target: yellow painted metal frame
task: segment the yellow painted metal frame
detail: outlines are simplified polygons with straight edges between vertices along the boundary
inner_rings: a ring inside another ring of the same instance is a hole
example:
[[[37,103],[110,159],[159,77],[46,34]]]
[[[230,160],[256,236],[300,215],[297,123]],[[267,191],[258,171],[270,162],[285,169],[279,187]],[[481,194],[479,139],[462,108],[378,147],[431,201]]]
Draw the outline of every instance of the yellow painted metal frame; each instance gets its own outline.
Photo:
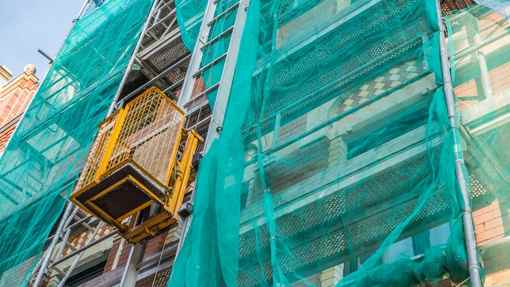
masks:
[[[179,148],[180,144],[175,144],[172,150],[171,157],[167,170],[166,177],[168,182],[169,182],[172,176],[172,174],[174,170],[177,166],[176,164],[177,160],[177,155]],[[182,139],[182,133],[183,135],[182,129],[183,131],[183,124],[180,128],[180,131],[176,137],[178,139],[176,142],[176,143],[180,143]]]
[[[162,204],[161,200],[157,196],[141,183],[137,179],[130,175],[129,175],[124,178],[98,194],[86,201],[86,205],[90,206],[96,211],[101,211],[101,208],[96,205],[93,201],[108,194],[118,187],[125,183],[129,181],[133,183],[145,193],[151,199],[147,203],[143,204],[136,208],[122,215],[117,218],[113,218],[105,213],[105,217],[106,217],[113,222],[117,222],[119,224],[126,218],[137,213],[150,205],[155,202]]]
[[[186,190],[191,173],[192,160],[199,143],[202,139],[194,130],[190,130],[188,134],[182,157],[178,165],[180,173],[177,178],[174,184],[173,189],[173,193],[169,198],[166,204],[169,210],[175,213],[179,207],[182,203]]]
[[[161,230],[177,222],[177,210],[182,204],[191,175],[193,157],[198,147],[199,143],[204,141],[196,131],[192,130],[187,132],[187,140],[183,151],[181,160],[177,163],[176,168],[178,168],[177,176],[174,182],[171,195],[168,197],[166,202],[162,204],[164,210],[148,219],[141,224],[133,228],[129,228],[126,232],[122,233],[123,237],[132,243],[137,243],[147,238],[154,236],[157,231],[153,229]]]
[[[95,213],[79,201],[76,199],[78,195],[86,191],[86,189],[82,189],[79,194],[72,194],[70,200],[71,202],[81,209],[85,211],[90,214],[94,214]]]
[[[71,201],[81,208],[92,214],[95,214],[108,223],[119,229],[120,234],[130,242],[135,243],[152,236],[157,232],[177,222],[177,210],[182,204],[191,175],[193,157],[202,139],[194,130],[184,131],[185,115],[172,99],[167,98],[159,88],[153,87],[145,91],[118,111],[105,121],[115,120],[113,127],[106,140],[104,152],[102,153],[92,182],[75,191],[71,197]],[[138,97],[154,96],[154,93],[165,96],[161,99],[171,106],[173,111],[177,111],[182,118],[176,129],[174,146],[172,147],[166,173],[166,181],[162,182],[131,158],[119,162],[112,166],[108,166],[111,158],[114,153],[130,110],[135,108]],[[147,202],[121,215],[117,218],[113,218],[93,202],[111,192],[128,181],[132,182],[142,192],[151,199]],[[99,183],[107,176],[125,164],[133,164],[148,178],[170,189],[165,198],[161,198],[130,174],[82,203],[77,200],[78,196],[88,191],[92,187]],[[136,226],[123,224],[124,219],[134,216],[153,204],[157,204],[162,207],[159,213],[152,216]],[[177,158],[178,151],[185,134],[186,140],[181,159]],[[176,176],[172,177],[175,172]]]
[[[115,123],[112,131],[107,141],[106,145],[106,149],[102,156],[97,170],[95,176],[95,182],[99,182],[102,176],[106,173],[109,161],[113,153],[115,147],[117,143],[129,110],[129,105],[124,108],[119,110],[119,111],[115,118]]]
[[[177,224],[177,220],[170,213],[162,212],[152,217],[147,220],[142,224],[130,229],[122,234],[125,239],[133,243],[137,243],[149,237],[156,235],[159,231],[163,230],[172,225]]]

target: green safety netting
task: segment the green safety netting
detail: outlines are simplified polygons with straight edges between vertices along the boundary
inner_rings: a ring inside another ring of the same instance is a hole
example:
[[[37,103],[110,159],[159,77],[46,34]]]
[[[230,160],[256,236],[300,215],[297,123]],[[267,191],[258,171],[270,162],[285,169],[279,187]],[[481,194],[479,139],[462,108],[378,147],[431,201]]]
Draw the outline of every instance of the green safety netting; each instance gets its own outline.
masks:
[[[510,71],[505,52],[509,30],[507,18],[489,5],[468,5],[447,15],[448,43],[459,113],[455,115],[458,129],[450,126],[443,86],[436,1],[422,0],[301,0],[251,0],[224,124],[219,138],[211,146],[200,165],[193,218],[182,248],[174,265],[168,286],[406,286],[441,284],[448,280],[461,284],[469,284],[462,218],[463,204],[455,172],[455,160],[466,158],[464,172],[476,212],[499,199],[504,221],[508,211],[505,194],[508,182],[505,113],[510,86],[502,79],[501,70]],[[486,60],[493,73],[493,84],[498,81],[500,98],[486,102],[498,107],[486,108],[480,94],[484,84],[478,80],[483,74],[478,66],[475,40],[478,33],[497,42],[489,44],[495,53]],[[213,69],[203,75],[207,89],[221,77],[221,69]],[[466,30],[468,15],[471,20],[494,25],[484,30]],[[480,254],[488,262],[491,254],[497,254],[492,245]],[[217,31],[224,31],[233,20],[224,19]],[[217,45],[227,47],[231,38],[227,37]],[[217,1],[224,7],[230,7],[234,1]],[[484,126],[477,135],[469,127]],[[493,39],[496,27],[503,38]],[[455,143],[461,143],[462,149],[456,153]],[[472,110],[465,109],[466,102],[472,105]],[[498,262],[491,265],[501,271]],[[465,120],[474,112],[472,120]]]
[[[204,10],[206,8],[207,0],[175,0],[176,14],[176,18],[180,28],[181,38],[185,46],[188,50],[192,51],[197,38],[199,32]]]
[[[66,199],[75,183],[83,165],[99,124],[104,118],[113,100],[152,3],[146,0],[110,0],[78,21],[71,30],[65,42],[18,127],[0,161],[0,286],[26,286],[29,277],[41,254],[49,233],[61,214]]]
[[[471,188],[478,244],[486,275],[485,286],[510,286],[510,275],[504,271],[510,269],[510,242],[507,238],[510,234],[510,184],[510,151],[508,147],[510,140],[510,20],[510,1],[478,0],[479,4],[456,12],[446,17],[449,37],[449,50],[452,68],[454,90],[460,115],[461,133],[464,143],[464,155]]]

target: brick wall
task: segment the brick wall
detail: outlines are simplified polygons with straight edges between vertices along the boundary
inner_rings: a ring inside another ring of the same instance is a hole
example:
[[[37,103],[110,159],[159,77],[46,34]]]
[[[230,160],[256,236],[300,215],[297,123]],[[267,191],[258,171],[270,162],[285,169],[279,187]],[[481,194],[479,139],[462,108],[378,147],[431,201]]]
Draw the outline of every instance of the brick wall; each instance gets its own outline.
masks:
[[[126,240],[117,235],[116,234],[112,247],[109,252],[104,270],[104,272],[107,272],[115,270],[125,266],[128,259],[131,245],[128,244]]]
[[[131,246],[124,241],[123,248],[120,250],[117,268],[123,266],[121,267],[125,266],[128,260]]]
[[[115,238],[111,249],[110,249],[106,264],[104,270],[104,272],[108,272],[113,270],[115,266],[114,265],[118,263],[115,263],[117,254],[118,253],[120,248],[121,248],[121,240],[123,240],[119,237],[118,237],[116,238]]]
[[[486,276],[484,284],[485,287],[499,287],[510,286],[510,269],[506,269],[501,271],[492,273]]]
[[[34,91],[30,86],[26,86],[26,82],[21,81],[19,86],[14,87],[10,89],[1,95],[0,106],[0,125],[2,126],[9,122],[22,113],[32,96]]]
[[[170,273],[170,269],[165,269],[153,275],[147,277],[141,280],[140,280],[136,283],[136,287],[165,287],[167,286],[167,282],[169,278]]]
[[[124,267],[128,259],[131,246],[125,240],[120,237],[116,237],[114,241],[113,245],[109,253],[106,264],[104,270],[106,273],[120,267]],[[167,234],[165,233],[157,236],[147,241],[145,245],[144,253],[144,257],[142,260],[153,256],[160,253],[163,247]]]
[[[146,242],[144,252],[144,258],[150,257],[161,252],[162,249],[165,242],[165,239],[167,235],[167,233],[162,233],[151,239]]]
[[[474,211],[473,214],[473,218],[475,225],[475,229],[476,237],[478,245],[486,243],[491,240],[499,239],[504,237],[504,228],[502,216],[498,201],[496,200],[489,205]]]
[[[15,120],[10,124],[6,125],[0,128],[0,154],[3,152],[10,138],[15,130],[18,121],[16,120]]]
[[[441,1],[441,7],[444,14],[450,14],[458,10],[463,9],[470,6],[475,5],[475,1],[473,0],[443,0],[445,1]]]
[[[3,151],[18,122],[38,87],[38,79],[35,75],[35,67],[32,65],[28,65],[23,73],[0,87],[0,153]]]
[[[79,249],[85,246],[87,242],[87,241],[92,240],[89,242],[92,242],[101,238],[113,231],[113,230],[114,229],[107,225],[102,225],[99,229],[97,233],[93,239],[89,238],[92,236],[92,232],[88,230],[83,232],[72,235],[70,239],[69,240],[69,246],[65,247],[63,252],[64,256],[69,254],[75,250]]]
[[[485,287],[491,287],[510,286],[510,261],[507,259],[510,258],[510,240],[506,239],[496,240],[482,246],[480,253],[483,259],[484,269],[486,275],[485,278]]]

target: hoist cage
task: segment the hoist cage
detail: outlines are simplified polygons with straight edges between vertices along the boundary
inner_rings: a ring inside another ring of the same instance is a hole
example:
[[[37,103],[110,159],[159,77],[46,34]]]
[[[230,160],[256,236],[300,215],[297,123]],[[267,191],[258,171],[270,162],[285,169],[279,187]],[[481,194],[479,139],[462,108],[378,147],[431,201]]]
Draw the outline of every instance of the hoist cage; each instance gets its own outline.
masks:
[[[131,242],[137,242],[155,235],[176,222],[176,212],[182,203],[191,174],[193,156],[201,139],[197,132],[184,130],[185,114],[179,107],[158,88],[152,87],[133,99],[106,119],[101,125],[96,139],[71,199],[75,204],[117,228],[122,236]]]

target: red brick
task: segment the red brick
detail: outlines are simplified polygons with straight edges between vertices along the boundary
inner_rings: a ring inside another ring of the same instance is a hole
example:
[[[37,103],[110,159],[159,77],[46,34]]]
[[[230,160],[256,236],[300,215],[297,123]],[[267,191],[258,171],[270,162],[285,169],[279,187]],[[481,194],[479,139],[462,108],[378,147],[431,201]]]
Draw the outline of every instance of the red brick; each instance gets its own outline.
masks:
[[[149,276],[141,280],[140,280],[136,283],[136,287],[166,287],[170,271],[171,270],[167,269],[161,271],[154,275]],[[156,274],[156,279],[155,277]]]
[[[500,209],[498,201],[494,201],[489,205],[477,210],[473,212],[473,218],[475,225],[475,230],[477,242],[478,244],[482,244],[487,242],[491,240],[498,239],[504,237],[504,227]]]
[[[106,264],[104,268],[104,272],[112,271],[113,270],[113,266],[117,253],[119,250],[121,239],[119,238],[115,240],[114,241],[112,247],[110,250],[108,255]]]
[[[164,233],[159,235],[147,241],[145,248],[144,256],[146,257],[150,257],[151,255],[159,253],[162,250],[167,234],[166,232]]]
[[[11,80],[2,86],[0,86],[0,130],[2,133],[0,136],[0,153],[4,150],[7,143],[14,131],[20,118],[38,87],[38,78],[32,73],[36,70],[26,70],[22,74]]]

